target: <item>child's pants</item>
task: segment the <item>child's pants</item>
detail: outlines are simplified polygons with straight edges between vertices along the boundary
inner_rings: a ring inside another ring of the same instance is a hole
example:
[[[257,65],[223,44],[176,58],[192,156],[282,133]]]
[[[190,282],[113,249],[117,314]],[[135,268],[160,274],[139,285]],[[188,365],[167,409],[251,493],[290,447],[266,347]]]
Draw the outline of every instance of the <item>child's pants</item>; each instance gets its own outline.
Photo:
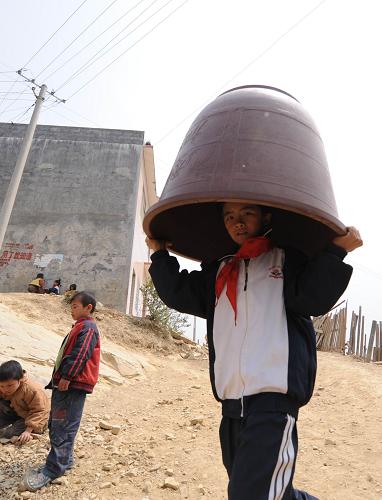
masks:
[[[19,436],[24,432],[26,428],[24,419],[18,416],[16,412],[10,407],[10,401],[0,398],[0,437],[3,438],[9,439],[15,436]]]
[[[229,500],[306,500],[315,498],[303,492],[293,489],[292,483],[295,467],[298,445],[296,422],[296,418],[283,411],[267,411],[250,408],[243,417],[223,416],[220,428],[220,438],[223,460],[229,476],[228,495]]]
[[[65,471],[73,466],[73,450],[75,438],[80,425],[82,415],[86,397],[86,391],[70,389],[66,391],[60,391],[57,389],[53,389],[51,405],[51,411],[48,425],[51,447],[44,469],[44,473],[53,479],[63,475]]]

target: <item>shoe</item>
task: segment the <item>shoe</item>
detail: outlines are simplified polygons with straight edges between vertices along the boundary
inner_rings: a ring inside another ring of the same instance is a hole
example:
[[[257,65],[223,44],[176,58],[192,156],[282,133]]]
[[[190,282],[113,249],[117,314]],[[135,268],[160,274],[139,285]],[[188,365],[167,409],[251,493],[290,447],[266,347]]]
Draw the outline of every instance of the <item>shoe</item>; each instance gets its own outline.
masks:
[[[40,489],[49,484],[53,479],[48,476],[41,470],[31,470],[23,477],[23,482],[26,489],[31,492],[35,492]]]

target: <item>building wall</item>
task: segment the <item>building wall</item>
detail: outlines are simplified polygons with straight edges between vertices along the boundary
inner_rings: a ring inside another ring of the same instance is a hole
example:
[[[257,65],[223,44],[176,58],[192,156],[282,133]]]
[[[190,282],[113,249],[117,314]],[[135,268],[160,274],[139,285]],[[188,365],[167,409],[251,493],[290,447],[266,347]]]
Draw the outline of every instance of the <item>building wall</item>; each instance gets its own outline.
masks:
[[[126,310],[126,312],[135,316],[144,316],[145,314],[142,294],[140,291],[141,286],[146,282],[149,276],[148,272],[148,268],[150,264],[150,252],[145,242],[146,236],[143,230],[143,222],[144,214],[151,205],[158,201],[155,184],[155,174],[153,153],[153,149],[151,145],[145,145],[141,161],[135,220],[134,235],[132,252],[131,267],[129,283],[130,283]]]
[[[23,291],[37,272],[44,272],[48,282],[60,277],[65,288],[71,283],[77,283],[78,288],[92,291],[103,304],[125,311],[128,296],[131,260],[143,146],[143,132],[133,131],[47,126],[38,126],[0,255],[0,292]],[[25,125],[0,124],[0,203],[2,203],[25,131]]]

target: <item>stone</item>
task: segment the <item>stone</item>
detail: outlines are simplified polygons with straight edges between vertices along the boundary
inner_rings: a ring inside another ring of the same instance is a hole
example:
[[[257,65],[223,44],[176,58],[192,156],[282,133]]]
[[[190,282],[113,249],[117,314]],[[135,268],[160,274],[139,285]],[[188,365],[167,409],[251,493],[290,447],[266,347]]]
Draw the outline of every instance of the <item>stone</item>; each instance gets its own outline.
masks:
[[[167,489],[165,488],[171,489],[176,491],[179,490],[179,484],[173,477],[169,477],[164,480],[164,482],[162,488]]]
[[[65,486],[68,486],[68,479],[62,476],[53,480],[52,483],[53,484]]]
[[[155,465],[149,469],[149,472],[154,472],[158,471],[161,467],[161,465],[157,464]]]
[[[205,495],[206,493],[206,488],[201,484],[199,484],[197,488],[197,490],[201,495]]]
[[[330,439],[325,439],[325,445],[329,445],[334,446],[336,445],[336,442]]]
[[[86,455],[87,454],[83,451],[81,451],[76,454],[77,458],[81,459],[85,457]]]
[[[113,425],[109,423],[104,420],[101,420],[99,423],[99,427],[104,430],[111,430],[113,427]]]
[[[104,440],[105,441],[103,437],[99,435],[95,437],[91,442],[96,445],[100,445],[104,444]]]
[[[115,425],[113,425],[111,429],[111,431],[113,435],[117,435],[119,434],[121,430],[121,426]]]
[[[192,419],[191,418],[190,424],[194,426],[198,424],[203,424],[204,418],[201,416],[197,417],[196,417]]]
[[[152,485],[150,481],[145,481],[142,489],[143,493],[144,493],[148,494],[150,491],[152,487]]]
[[[103,471],[110,472],[112,470],[112,466],[109,464],[104,464],[102,468]]]
[[[174,440],[176,439],[175,435],[170,433],[166,433],[165,435],[165,439],[168,440]]]
[[[201,385],[195,385],[191,386],[191,388],[196,389],[201,389]]]
[[[100,489],[105,489],[110,488],[112,487],[112,483],[110,482],[105,482],[100,485]]]
[[[126,472],[125,476],[128,477],[136,477],[138,476],[138,472],[134,469],[130,469],[130,470]]]
[[[174,474],[174,470],[169,468],[165,470],[165,474],[168,476],[173,476]]]

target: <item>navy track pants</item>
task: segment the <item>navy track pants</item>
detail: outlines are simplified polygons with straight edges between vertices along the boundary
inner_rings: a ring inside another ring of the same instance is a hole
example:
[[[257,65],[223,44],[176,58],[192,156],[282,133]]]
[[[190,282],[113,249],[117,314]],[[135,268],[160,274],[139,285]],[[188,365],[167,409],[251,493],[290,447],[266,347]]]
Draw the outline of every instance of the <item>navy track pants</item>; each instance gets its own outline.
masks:
[[[223,461],[229,475],[228,500],[318,500],[304,492],[296,490],[292,486],[298,447],[296,419],[289,414],[278,412],[255,411],[247,414],[245,418],[234,418],[223,416],[220,428],[220,438]]]

